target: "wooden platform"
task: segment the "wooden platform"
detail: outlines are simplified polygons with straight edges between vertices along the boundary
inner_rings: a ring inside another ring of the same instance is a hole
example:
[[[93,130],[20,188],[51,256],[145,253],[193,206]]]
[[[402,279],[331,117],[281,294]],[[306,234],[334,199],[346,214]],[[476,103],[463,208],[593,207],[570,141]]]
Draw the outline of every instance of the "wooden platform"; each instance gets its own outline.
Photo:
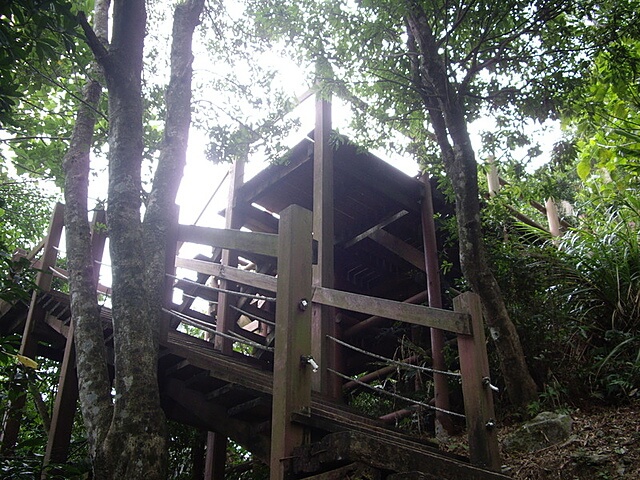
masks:
[[[229,356],[214,350],[213,344],[178,331],[171,331],[161,345],[159,356],[159,374],[163,406],[168,418],[200,428],[220,432],[247,448],[258,458],[268,462],[271,428],[270,422],[273,375],[269,364],[240,354]],[[310,411],[294,414],[292,420],[307,427],[310,443],[295,450],[294,455],[286,461],[292,478],[335,479],[364,468],[378,472],[379,478],[408,479],[496,479],[508,477],[472,466],[465,458],[439,451],[435,443],[410,436],[375,419],[358,413],[344,405],[333,402],[319,395],[313,395]],[[52,358],[60,358],[65,344],[58,337],[64,335],[64,326],[69,320],[69,296],[60,292],[42,294],[41,304],[48,313],[46,323],[38,329],[42,348],[41,353]],[[102,316],[107,332],[110,326],[110,311],[103,308]]]

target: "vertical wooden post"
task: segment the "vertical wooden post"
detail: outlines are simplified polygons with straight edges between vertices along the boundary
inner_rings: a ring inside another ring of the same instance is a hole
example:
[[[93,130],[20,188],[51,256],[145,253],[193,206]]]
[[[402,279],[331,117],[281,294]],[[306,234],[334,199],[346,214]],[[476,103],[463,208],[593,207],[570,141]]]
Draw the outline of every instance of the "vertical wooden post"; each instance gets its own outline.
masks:
[[[428,302],[430,307],[442,308],[441,287],[433,205],[429,174],[423,174],[420,179],[425,186],[421,212],[423,240],[427,281]],[[443,330],[430,328],[433,369],[447,371],[444,358],[444,351],[445,339]],[[450,410],[449,391],[446,375],[434,373],[434,394],[436,407],[446,411]],[[437,410],[435,416],[435,430],[436,436],[453,432],[453,424],[450,416],[442,411]]]
[[[219,434],[212,432],[208,433],[205,467],[205,480],[224,480],[224,475],[226,460],[226,451],[227,439]],[[242,225],[242,220],[236,204],[237,189],[243,184],[245,159],[238,159],[232,165],[230,175],[230,182],[227,207],[225,217],[225,228],[239,229]],[[221,291],[218,296],[218,304],[216,310],[216,331],[226,333],[233,328],[233,321],[234,315],[230,307],[230,303],[234,299]],[[230,339],[216,336],[213,340],[216,349],[230,356],[233,350],[233,344]],[[221,265],[237,266],[238,260],[236,252],[226,249],[222,251]],[[229,282],[221,279],[219,287],[223,289],[229,288]]]
[[[240,213],[236,207],[236,190],[243,184],[244,170],[244,160],[236,160],[232,167],[228,203],[225,218],[225,228],[231,228],[236,229],[241,227],[242,223],[240,217]],[[228,294],[220,293],[218,297],[218,302],[216,318],[216,330],[225,333],[232,329],[232,319],[234,317],[229,306],[232,299]],[[232,341],[221,336],[216,336],[214,340],[215,348],[226,354],[231,354],[233,346]],[[221,265],[226,265],[237,266],[237,254],[233,251],[224,249],[222,253]],[[220,280],[220,287],[224,289],[228,287],[228,282],[224,280]]]
[[[214,432],[208,432],[205,465],[204,480],[225,480],[227,436]]]
[[[279,234],[276,322],[273,385],[272,427],[270,465],[270,480],[283,480],[286,469],[285,458],[291,454],[293,448],[304,443],[304,427],[291,422],[291,415],[296,412],[308,415],[310,411],[312,366],[306,361],[311,352],[312,242],[312,218],[310,212],[297,205],[291,205],[281,212]]]
[[[173,297],[173,291],[174,279],[168,275],[176,276],[175,259],[181,246],[178,241],[178,228],[180,211],[180,207],[174,203],[171,213],[171,217],[169,220],[169,228],[166,235],[165,254],[165,266],[164,289],[162,301],[163,303],[162,307],[171,308]],[[160,317],[159,334],[160,340],[166,340],[172,323],[172,318],[170,314],[162,312]]]
[[[42,307],[37,303],[38,295],[43,291],[50,291],[53,275],[49,267],[55,266],[57,255],[57,248],[60,242],[64,221],[64,207],[61,203],[57,203],[53,212],[48,232],[43,249],[41,267],[41,271],[37,274],[35,283],[38,288],[33,292],[25,325],[19,354],[32,358],[36,357],[37,349],[37,341],[32,334],[35,324],[44,320],[46,313]],[[6,453],[12,451],[17,441],[20,427],[20,414],[27,396],[23,393],[16,398],[6,413],[3,422],[2,434],[0,438],[2,453]]]
[[[51,425],[49,432],[43,465],[53,463],[63,463],[67,458],[78,397],[78,383],[75,365],[75,350],[73,338],[74,332],[74,322],[71,321],[67,336],[64,354],[60,369],[60,377],[52,414]],[[93,283],[98,286],[102,258],[106,241],[106,230],[104,226],[106,214],[104,210],[99,210],[94,213],[94,217],[92,222],[91,249],[94,262],[93,269]]]
[[[334,288],[334,225],[333,150],[330,144],[331,122],[331,102],[318,96],[316,103],[316,122],[314,134],[313,217],[313,236],[318,242],[318,261],[314,269],[314,285],[330,288]],[[320,374],[313,377],[313,389],[335,399],[341,398],[341,379],[327,371],[327,367],[340,371],[340,367],[337,363],[338,347],[335,343],[326,341],[326,335],[340,337],[336,321],[334,308],[322,305],[313,305],[312,333],[313,355],[320,366]]]
[[[490,387],[489,369],[482,315],[482,309],[479,297],[473,293],[467,291],[454,299],[454,307],[455,311],[466,313],[470,315],[472,327],[472,335],[458,335],[458,344],[466,420],[469,442],[470,459],[472,464],[496,471],[500,471],[501,463],[497,437],[493,399],[493,394]]]

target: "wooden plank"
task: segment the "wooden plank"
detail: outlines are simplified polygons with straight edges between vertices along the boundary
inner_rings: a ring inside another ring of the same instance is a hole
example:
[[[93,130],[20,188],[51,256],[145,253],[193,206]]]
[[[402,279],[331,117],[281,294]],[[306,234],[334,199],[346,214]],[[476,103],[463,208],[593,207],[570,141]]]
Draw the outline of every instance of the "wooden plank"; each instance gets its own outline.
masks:
[[[79,394],[77,376],[75,366],[75,350],[73,338],[74,325],[72,321],[68,334],[62,363],[60,367],[60,376],[51,421],[51,426],[49,431],[44,460],[44,466],[53,463],[64,463],[67,459],[76,407]]]
[[[358,235],[347,241],[342,245],[345,249],[350,247],[361,241],[377,231],[382,229],[388,225],[408,214],[408,210],[401,210],[401,211],[384,219],[379,223]]]
[[[357,335],[361,332],[378,324],[388,319],[376,315],[368,318],[354,325],[348,329],[344,333],[344,337],[347,338],[353,337]],[[427,300],[428,294],[426,290],[402,301],[405,303],[419,304]]]
[[[466,292],[454,299],[454,310],[468,313],[471,317],[473,335],[458,335],[458,345],[464,402],[471,463],[482,468],[487,468],[494,471],[500,471],[501,461],[498,442],[492,391],[489,384],[490,380],[489,368],[482,314],[481,302],[478,296],[470,292]]]
[[[351,463],[351,464],[335,469],[315,475],[305,477],[305,480],[341,480],[355,478],[362,478],[378,480],[382,478],[381,472],[378,472],[373,469],[361,464]]]
[[[425,272],[425,262],[423,253],[409,244],[384,230],[380,229],[370,235],[370,238],[405,260],[415,267]]]
[[[388,442],[367,434],[350,432],[339,432],[327,436],[319,443],[295,449],[296,456],[293,460],[293,471],[298,474],[317,471],[324,466],[325,468],[351,460],[356,460],[374,468],[395,472],[405,472],[416,471],[429,472],[434,478],[453,480],[484,480],[495,479],[506,480],[510,477],[494,472],[488,471],[441,452],[419,449]]]
[[[315,286],[313,297],[314,302],[332,306],[343,309],[382,317],[422,326],[438,328],[460,334],[471,334],[471,327],[469,315],[463,313],[433,308],[385,299],[378,298]]]
[[[258,397],[236,405],[232,407],[227,410],[227,414],[231,417],[239,416],[239,415],[250,412],[251,410],[255,410],[256,408],[270,406],[271,403],[269,398],[265,397]]]
[[[242,225],[240,213],[235,206],[237,190],[243,183],[245,162],[243,158],[238,158],[232,165],[230,173],[231,181],[228,194],[228,204],[225,216],[225,229],[239,229]],[[226,293],[220,292],[218,296],[218,305],[216,309],[216,332],[225,334],[231,332],[237,317],[235,313],[231,311],[230,306],[237,304],[237,298],[233,297]],[[221,261],[221,266],[238,267],[238,253],[235,249],[233,250],[225,248],[222,252]],[[216,348],[225,354],[231,354],[233,350],[233,342],[229,339],[222,335],[217,335],[213,340]],[[219,285],[222,290],[233,290],[237,289],[237,285],[224,279],[220,279]]]
[[[234,249],[239,251],[255,253],[272,257],[277,257],[277,249],[278,235],[266,233],[247,232],[239,230],[223,229],[196,226],[192,225],[178,225],[178,241],[207,245],[228,249]]]
[[[284,459],[290,456],[293,448],[302,444],[304,437],[304,427],[291,422],[292,414],[296,412],[309,415],[311,403],[311,367],[301,362],[302,358],[311,354],[311,310],[310,306],[312,273],[312,220],[310,212],[297,205],[292,205],[282,212],[280,220],[280,233],[278,271],[278,299],[276,311],[276,337],[274,359],[270,480],[284,480],[286,466]]]
[[[176,257],[175,261],[178,268],[183,268],[215,276],[224,279],[247,285],[253,286],[261,290],[265,290],[271,292],[277,292],[277,279],[269,275],[246,271],[236,268],[199,260]]]

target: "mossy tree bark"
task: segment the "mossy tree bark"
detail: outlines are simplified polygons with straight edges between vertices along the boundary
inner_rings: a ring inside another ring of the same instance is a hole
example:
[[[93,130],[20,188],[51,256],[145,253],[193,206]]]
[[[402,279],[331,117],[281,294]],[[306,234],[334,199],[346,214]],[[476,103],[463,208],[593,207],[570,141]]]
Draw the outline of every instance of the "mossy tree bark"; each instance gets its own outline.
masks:
[[[115,379],[113,399],[93,280],[87,216],[87,191],[90,151],[93,126],[90,109],[86,117],[80,113],[77,120],[78,148],[72,147],[65,161],[67,172],[68,233],[73,315],[76,328],[77,365],[81,390],[80,403],[91,446],[95,479],[162,479],[166,477],[167,454],[165,417],[160,405],[157,376],[157,353],[164,279],[166,241],[170,223],[174,218],[174,202],[185,162],[190,116],[192,60],[191,39],[203,7],[204,0],[191,0],[177,4],[174,20],[174,36],[171,57],[171,78],[166,97],[167,111],[164,141],[144,223],[141,219],[141,169],[144,143],[141,81],[146,17],[145,0],[115,0],[111,43],[106,42],[106,28],[97,23],[93,29],[84,21],[83,26],[87,39],[104,74],[108,91],[109,109],[109,173],[107,218],[112,268],[112,307]],[[101,89],[97,83],[90,89],[92,101],[99,99]]]

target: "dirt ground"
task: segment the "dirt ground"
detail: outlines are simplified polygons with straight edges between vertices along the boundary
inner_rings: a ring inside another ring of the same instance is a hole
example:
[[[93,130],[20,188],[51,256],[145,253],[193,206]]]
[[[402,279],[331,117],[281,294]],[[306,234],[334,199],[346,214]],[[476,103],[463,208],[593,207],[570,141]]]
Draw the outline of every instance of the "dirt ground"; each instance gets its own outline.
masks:
[[[587,409],[576,409],[568,412],[573,421],[571,438],[564,442],[533,453],[502,454],[503,472],[516,480],[598,480],[619,479],[640,480],[640,399],[629,405],[620,407],[591,407]],[[440,448],[467,456],[465,443],[466,439],[459,437],[453,437]],[[522,424],[514,424],[500,427],[499,434],[500,441]]]
[[[568,441],[531,454],[502,455],[506,473],[519,480],[540,479],[584,480],[615,479],[627,479],[640,480],[640,401],[635,401],[632,405],[620,407],[594,407],[587,410],[583,409],[569,412],[573,420],[573,434]],[[517,425],[501,428],[500,436],[503,437],[518,426]]]

